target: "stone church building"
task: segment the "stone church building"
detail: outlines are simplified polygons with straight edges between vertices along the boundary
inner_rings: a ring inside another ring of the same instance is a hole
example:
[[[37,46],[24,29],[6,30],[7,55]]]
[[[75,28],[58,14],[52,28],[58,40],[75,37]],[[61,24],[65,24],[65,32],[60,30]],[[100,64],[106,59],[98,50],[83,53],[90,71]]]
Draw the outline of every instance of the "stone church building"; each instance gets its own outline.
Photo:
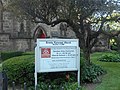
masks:
[[[36,32],[37,32],[41,30],[45,32],[48,38],[51,38],[63,36],[63,37],[67,35],[68,36],[72,38],[75,38],[75,35],[73,31],[72,30],[68,30],[64,32],[65,31],[60,30],[60,24],[54,27],[51,27],[47,25],[43,24],[36,24],[28,20],[20,21],[18,21],[12,13],[7,11],[3,11],[2,7],[3,5],[2,1],[0,1],[0,51],[29,51],[34,50],[36,36]]]
[[[0,1],[0,51],[29,51],[34,50],[35,45],[36,33],[37,32],[41,30],[45,32],[48,38],[61,37],[65,37],[69,36],[69,38],[76,38],[75,35],[75,34],[71,29],[70,27],[66,28],[66,25],[60,24],[54,27],[51,27],[47,25],[43,24],[36,24],[27,20],[22,21],[18,21],[12,13],[7,11],[3,11],[2,7],[3,5],[2,1]],[[103,50],[107,50],[107,46],[108,47],[105,39],[103,38],[101,38],[95,48],[92,49],[96,50],[101,48],[103,48]]]

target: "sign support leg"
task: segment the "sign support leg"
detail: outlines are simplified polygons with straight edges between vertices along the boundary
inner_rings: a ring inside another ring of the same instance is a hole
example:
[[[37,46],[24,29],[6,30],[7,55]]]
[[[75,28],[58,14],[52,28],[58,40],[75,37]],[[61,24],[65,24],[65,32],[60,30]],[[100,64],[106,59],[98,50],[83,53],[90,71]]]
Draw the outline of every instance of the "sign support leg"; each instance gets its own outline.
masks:
[[[35,90],[37,90],[37,58],[38,54],[37,56],[38,51],[37,53],[37,47],[35,47],[35,71],[34,75],[35,79]]]
[[[35,72],[35,90],[37,90],[37,72]]]
[[[78,88],[80,85],[80,48],[78,48]]]
[[[78,69],[78,88],[80,85],[80,71]]]

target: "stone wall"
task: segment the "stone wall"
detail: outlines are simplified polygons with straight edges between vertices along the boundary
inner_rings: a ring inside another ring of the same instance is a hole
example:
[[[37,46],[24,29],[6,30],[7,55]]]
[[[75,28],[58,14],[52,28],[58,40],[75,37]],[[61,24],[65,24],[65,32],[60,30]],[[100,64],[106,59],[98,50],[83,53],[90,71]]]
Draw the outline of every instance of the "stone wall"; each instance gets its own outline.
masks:
[[[30,39],[10,39],[12,50],[17,51],[30,51],[31,49],[30,45],[31,47],[31,44]]]
[[[32,35],[34,31],[33,32],[34,25],[35,27],[34,23],[32,23],[28,20],[24,20],[18,21],[18,19],[13,15],[14,14],[8,11],[3,11],[2,9],[4,1],[3,4],[1,1],[0,6],[0,52],[3,51],[29,51],[34,50],[34,42],[33,37]],[[21,25],[21,24],[23,24],[22,28]]]
[[[34,40],[30,38],[10,38],[10,35],[8,34],[0,34],[0,51],[29,51],[34,50]]]
[[[29,51],[34,50],[34,41],[35,40],[26,38],[22,39],[14,38],[9,38],[9,33],[8,35],[6,34],[2,34],[4,35],[0,35],[0,51]]]
[[[10,46],[9,34],[5,34],[1,33],[0,36],[0,51],[4,51],[8,50],[9,51],[11,47]]]
[[[102,51],[106,51],[110,50],[109,44],[109,40],[107,36],[102,34],[100,36],[99,34],[98,40],[94,47],[92,49],[93,53],[95,51],[101,52]]]

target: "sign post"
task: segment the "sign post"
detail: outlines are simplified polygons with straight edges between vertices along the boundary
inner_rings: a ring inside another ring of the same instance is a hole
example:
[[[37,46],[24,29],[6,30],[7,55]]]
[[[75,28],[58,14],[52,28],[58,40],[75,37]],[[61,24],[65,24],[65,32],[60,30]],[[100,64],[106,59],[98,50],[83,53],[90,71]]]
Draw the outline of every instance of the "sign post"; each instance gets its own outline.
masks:
[[[37,82],[37,73],[49,72],[53,72],[68,71],[78,71],[78,85],[80,85],[80,52],[79,43],[78,39],[37,39],[37,46],[35,48],[35,90],[36,90]]]

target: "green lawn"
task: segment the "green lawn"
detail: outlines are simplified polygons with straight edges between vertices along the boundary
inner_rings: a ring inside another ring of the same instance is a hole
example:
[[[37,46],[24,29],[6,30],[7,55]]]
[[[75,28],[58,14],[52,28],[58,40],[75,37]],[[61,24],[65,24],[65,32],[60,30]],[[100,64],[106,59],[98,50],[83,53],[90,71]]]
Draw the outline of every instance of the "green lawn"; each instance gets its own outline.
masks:
[[[102,80],[102,83],[95,88],[95,90],[120,90],[120,62],[105,62],[97,61],[97,58],[104,54],[106,54],[102,52],[100,53],[93,53],[91,56],[91,58],[92,62],[103,67],[107,72],[106,76],[105,74]]]

